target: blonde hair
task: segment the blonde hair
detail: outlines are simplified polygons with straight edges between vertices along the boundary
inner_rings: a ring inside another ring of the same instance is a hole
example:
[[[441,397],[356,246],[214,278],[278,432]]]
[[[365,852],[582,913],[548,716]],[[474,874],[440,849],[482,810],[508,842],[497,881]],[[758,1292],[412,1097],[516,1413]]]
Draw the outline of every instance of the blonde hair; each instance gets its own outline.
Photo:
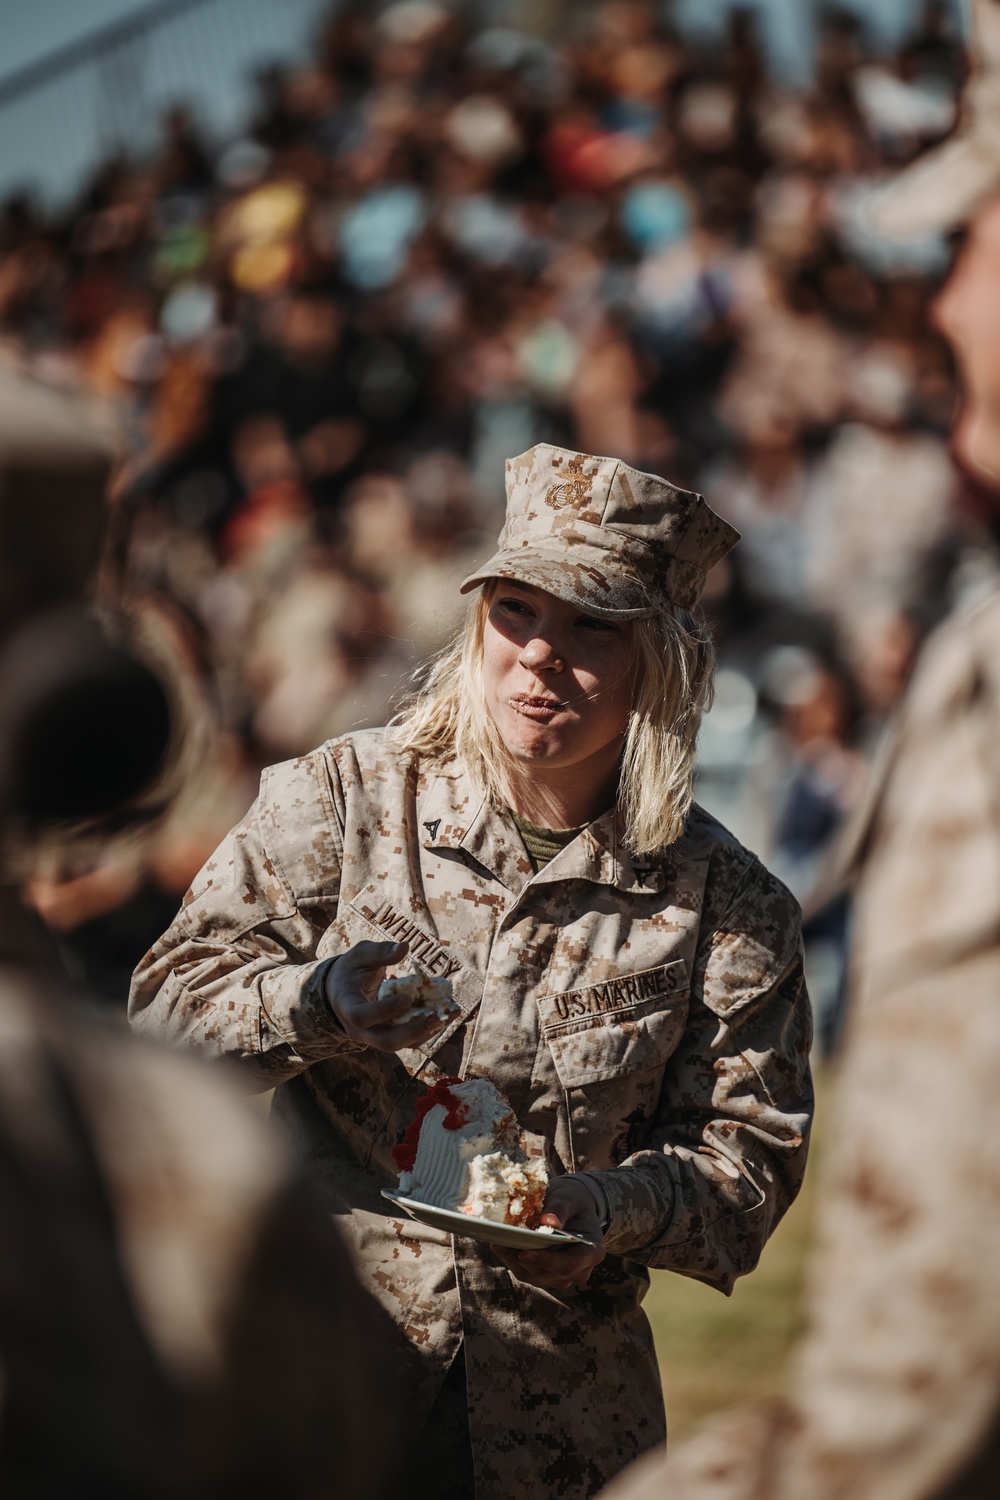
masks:
[[[633,703],[622,756],[618,806],[630,852],[641,857],[663,849],[678,839],[693,800],[696,742],[701,719],[711,701],[715,659],[713,643],[704,622],[677,607],[633,623]],[[394,743],[401,749],[439,762],[458,756],[488,802],[497,809],[507,806],[514,764],[500,736],[482,688],[483,642],[494,587],[488,584],[479,593],[458,636],[433,660],[423,679],[388,726]]]

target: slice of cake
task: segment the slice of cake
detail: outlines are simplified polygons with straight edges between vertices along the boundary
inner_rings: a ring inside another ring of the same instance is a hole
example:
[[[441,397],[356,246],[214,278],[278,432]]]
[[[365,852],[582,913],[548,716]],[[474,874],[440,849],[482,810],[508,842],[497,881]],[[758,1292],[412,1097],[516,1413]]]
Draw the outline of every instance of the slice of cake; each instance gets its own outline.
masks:
[[[451,1020],[458,1014],[459,1008],[453,997],[452,985],[449,979],[414,973],[386,979],[380,986],[377,999],[381,1000],[403,997],[409,998],[411,1009],[398,1018],[397,1025],[424,1016],[434,1016],[443,1023]]]
[[[393,1158],[400,1171],[399,1190],[402,1195],[429,1204],[497,1222],[537,1228],[549,1178],[544,1162],[527,1156],[522,1147],[517,1120],[504,1096],[486,1079],[476,1078],[465,1081],[450,1079],[438,1081],[416,1103],[417,1114],[402,1143],[393,1150]]]

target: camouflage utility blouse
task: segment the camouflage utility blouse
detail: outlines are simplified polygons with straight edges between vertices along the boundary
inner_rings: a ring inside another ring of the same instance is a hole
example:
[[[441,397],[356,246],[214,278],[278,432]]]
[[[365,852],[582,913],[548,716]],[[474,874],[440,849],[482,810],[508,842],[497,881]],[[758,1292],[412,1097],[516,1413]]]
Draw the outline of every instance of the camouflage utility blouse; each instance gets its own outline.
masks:
[[[511,817],[486,805],[460,763],[431,767],[395,749],[384,731],[365,731],[264,772],[258,801],[199,874],[175,922],[135,974],[131,1013],[139,1029],[208,1055],[237,1058],[263,1089],[276,1086],[275,1107],[311,1164],[367,1284],[395,1319],[414,1421],[421,1421],[464,1339],[478,1500],[591,1496],[631,1459],[664,1439],[664,1416],[650,1329],[639,1305],[652,1266],[696,1277],[726,1292],[749,1269],[802,1181],[811,1108],[809,1011],[802,974],[798,907],[785,889],[711,817],[695,807],[679,840],[654,858],[632,859],[613,811],[594,821],[536,874]],[[379,1193],[397,1180],[390,1152],[411,1121],[422,1085],[455,1074],[489,1076],[506,1095],[535,1143],[562,1170],[597,1174],[610,1208],[606,1258],[583,1291],[554,1294],[515,1281],[485,1247],[397,1217]],[[324,971],[346,948],[363,939],[408,941],[407,967],[450,977],[462,1014],[423,1048],[387,1055],[346,1038],[324,1001]]]

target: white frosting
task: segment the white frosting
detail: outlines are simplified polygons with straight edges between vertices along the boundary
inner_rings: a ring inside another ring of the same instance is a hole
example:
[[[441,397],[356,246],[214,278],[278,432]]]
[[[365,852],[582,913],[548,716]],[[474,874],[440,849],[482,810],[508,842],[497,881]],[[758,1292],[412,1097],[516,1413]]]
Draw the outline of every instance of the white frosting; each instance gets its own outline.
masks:
[[[492,1135],[479,1132],[469,1133],[467,1129],[455,1131],[445,1129],[443,1123],[448,1113],[443,1105],[435,1105],[422,1121],[409,1194],[425,1202],[449,1209],[463,1198],[469,1163],[476,1156],[493,1149]]]
[[[505,1099],[488,1080],[474,1079],[451,1085],[451,1091],[462,1103],[466,1119],[457,1129],[444,1128],[448,1112],[444,1105],[434,1105],[422,1119],[413,1170],[400,1176],[399,1190],[406,1196],[440,1207],[500,1222],[517,1217],[523,1211],[525,1194],[547,1184],[548,1176],[542,1161],[529,1161],[520,1146],[516,1120]]]

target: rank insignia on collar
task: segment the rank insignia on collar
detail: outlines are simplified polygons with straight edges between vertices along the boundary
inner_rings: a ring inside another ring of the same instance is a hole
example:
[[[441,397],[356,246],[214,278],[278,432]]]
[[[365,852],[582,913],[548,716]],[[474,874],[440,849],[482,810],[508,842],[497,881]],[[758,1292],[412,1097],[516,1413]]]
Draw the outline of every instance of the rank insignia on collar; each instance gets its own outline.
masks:
[[[435,840],[441,822],[441,818],[430,821],[424,822],[422,826],[428,830],[431,840]]]
[[[639,884],[644,886],[648,884],[650,876],[654,873],[654,867],[650,866],[639,867],[638,865],[634,867],[636,877]]]

